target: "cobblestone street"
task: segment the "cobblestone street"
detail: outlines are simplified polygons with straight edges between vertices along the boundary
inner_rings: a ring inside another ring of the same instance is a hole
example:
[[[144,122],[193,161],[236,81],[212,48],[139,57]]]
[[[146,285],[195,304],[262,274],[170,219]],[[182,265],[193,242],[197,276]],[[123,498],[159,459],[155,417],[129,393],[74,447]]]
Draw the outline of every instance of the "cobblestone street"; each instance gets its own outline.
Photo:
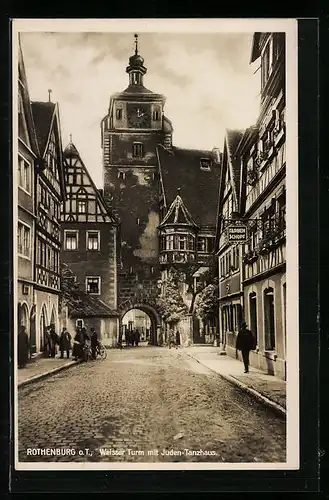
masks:
[[[186,462],[285,462],[285,420],[242,391],[184,354],[184,350],[152,347],[139,347],[121,350],[109,350],[107,360],[80,364],[58,374],[20,389],[18,394],[19,428],[19,461],[25,461],[98,462],[102,461],[151,462],[167,461]],[[30,455],[38,448],[70,448],[75,455],[45,456]],[[192,454],[191,450],[202,450],[210,455]]]

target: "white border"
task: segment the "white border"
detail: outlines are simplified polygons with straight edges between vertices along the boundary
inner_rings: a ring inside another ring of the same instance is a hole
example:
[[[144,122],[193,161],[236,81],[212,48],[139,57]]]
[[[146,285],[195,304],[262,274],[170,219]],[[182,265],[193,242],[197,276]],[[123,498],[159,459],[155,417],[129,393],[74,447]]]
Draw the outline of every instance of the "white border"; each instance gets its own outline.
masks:
[[[13,90],[13,110],[16,110],[18,90],[18,32],[118,32],[197,33],[223,33],[286,32],[286,144],[290,147],[286,147],[287,218],[287,246],[289,250],[287,254],[287,333],[287,357],[289,361],[287,365],[287,458],[285,463],[161,463],[36,463],[18,462],[17,390],[14,399],[15,427],[14,431],[15,465],[16,470],[229,470],[294,470],[299,468],[299,366],[298,267],[298,194],[294,187],[298,184],[298,161],[297,64],[297,19],[177,19],[164,20],[160,19],[14,19],[12,24]],[[18,153],[18,133],[17,112],[13,114],[13,166]],[[13,185],[13,216],[15,225],[17,218],[17,189]],[[14,380],[15,388],[17,383],[17,346],[14,340],[14,357],[15,361]],[[14,262],[14,300],[17,296],[17,258]],[[14,255],[17,255],[16,238],[14,238],[13,247]],[[15,321],[14,330],[14,339],[17,339],[17,325]]]

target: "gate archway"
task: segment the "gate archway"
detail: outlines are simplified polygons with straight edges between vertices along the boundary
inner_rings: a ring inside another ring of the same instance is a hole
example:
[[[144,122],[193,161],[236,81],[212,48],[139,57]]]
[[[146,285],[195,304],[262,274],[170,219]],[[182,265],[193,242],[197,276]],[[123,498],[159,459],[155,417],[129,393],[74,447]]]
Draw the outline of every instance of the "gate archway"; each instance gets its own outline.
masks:
[[[123,319],[130,311],[134,310],[138,310],[143,312],[149,317],[150,321],[150,326],[149,345],[159,345],[161,342],[160,336],[161,326],[161,318],[159,314],[153,306],[148,304],[142,303],[133,303],[129,302],[129,304],[125,304],[125,306],[121,308],[120,313],[119,343],[122,343],[123,329]]]

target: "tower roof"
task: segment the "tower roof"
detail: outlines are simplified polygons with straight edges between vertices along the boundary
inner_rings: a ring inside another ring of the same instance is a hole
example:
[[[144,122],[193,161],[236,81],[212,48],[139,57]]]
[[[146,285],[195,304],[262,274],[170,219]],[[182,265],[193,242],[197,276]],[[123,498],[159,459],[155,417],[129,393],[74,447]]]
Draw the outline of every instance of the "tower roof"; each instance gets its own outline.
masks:
[[[175,198],[170,207],[160,226],[175,224],[182,224],[191,226],[195,226],[197,225],[194,221],[191,215],[186,207],[180,194],[180,188],[177,189],[178,193]]]
[[[72,140],[70,140],[70,142],[65,148],[63,154],[64,157],[67,158],[72,157],[70,158],[79,157],[79,153],[76,147],[72,142]]]
[[[136,34],[134,35],[135,39],[135,52],[129,59],[129,64],[126,69],[126,72],[130,73],[132,71],[139,71],[143,74],[147,73],[147,69],[144,65],[144,60],[142,56],[138,53],[138,35]]]

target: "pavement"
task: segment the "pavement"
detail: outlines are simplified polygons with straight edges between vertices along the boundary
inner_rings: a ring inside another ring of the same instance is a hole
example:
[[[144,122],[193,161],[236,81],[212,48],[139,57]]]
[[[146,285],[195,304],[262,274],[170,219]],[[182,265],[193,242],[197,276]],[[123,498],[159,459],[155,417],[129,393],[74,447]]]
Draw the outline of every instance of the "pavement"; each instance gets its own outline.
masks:
[[[268,375],[261,371],[253,367],[249,367],[249,373],[244,374],[244,366],[242,362],[227,355],[219,355],[219,347],[205,346],[193,346],[188,348],[184,348],[184,352],[189,356],[218,374],[230,382],[236,385],[275,410],[285,415],[286,413],[286,382],[272,375]]]
[[[108,358],[78,365],[21,387],[18,392],[18,454],[20,462],[134,462],[178,462],[271,463],[286,462],[286,419],[266,406],[252,395],[233,384],[189,355],[183,349],[170,349],[150,346],[125,349],[108,349]],[[45,360],[53,365],[55,360]]]
[[[55,358],[47,358],[39,356],[29,361],[25,367],[17,370],[17,380],[18,388],[40,380],[47,377],[69,368],[79,363],[72,358],[63,358],[62,360],[58,354]]]
[[[219,375],[231,383],[246,391],[264,404],[279,412],[284,415],[286,414],[286,382],[274,376],[266,374],[250,366],[249,373],[245,374],[242,362],[227,355],[219,355],[219,351],[218,347],[208,346],[203,345],[201,346],[193,346],[186,348],[179,348],[180,353],[188,356]],[[56,358],[46,358],[40,357],[28,363],[26,367],[18,370],[18,387],[21,387],[55,374],[80,363],[71,359],[61,359],[57,354]]]

